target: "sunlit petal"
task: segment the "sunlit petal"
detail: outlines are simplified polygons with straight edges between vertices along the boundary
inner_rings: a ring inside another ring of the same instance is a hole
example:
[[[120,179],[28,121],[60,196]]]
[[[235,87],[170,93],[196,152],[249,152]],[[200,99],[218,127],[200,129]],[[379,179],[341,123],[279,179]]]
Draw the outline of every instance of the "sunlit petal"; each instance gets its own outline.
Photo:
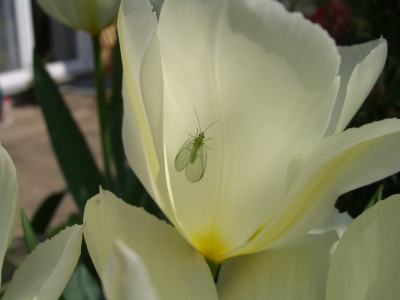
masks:
[[[399,240],[400,230],[400,195],[394,195],[387,199],[379,202],[373,207],[366,211],[355,220],[342,237],[333,256],[328,275],[326,298],[327,300],[338,299],[350,300],[365,299],[397,299],[400,294],[399,275],[400,277],[400,244]]]
[[[34,251],[26,257],[20,268],[15,272],[12,280],[3,296],[3,300],[43,300],[58,299],[62,293],[72,274],[76,266],[80,256],[82,236],[82,225],[75,225],[64,230],[50,240],[38,245]]]
[[[158,160],[162,160],[162,113],[163,103],[162,99],[163,89],[163,82],[161,70],[161,62],[158,38],[157,32],[158,26],[156,15],[152,10],[152,7],[148,1],[143,1],[139,0],[129,1],[121,1],[121,6],[118,24],[121,46],[121,51],[124,68],[125,84],[124,88],[129,96],[129,102],[126,98],[124,106],[130,105],[133,108],[146,151],[149,157],[150,168],[155,181],[159,167]],[[135,154],[130,151],[129,147],[126,152],[130,162],[135,160],[130,156]],[[129,128],[125,127],[125,141],[130,138]]]
[[[294,161],[289,170],[290,177],[287,184],[287,195],[279,208],[273,215],[269,222],[263,225],[260,233],[237,253],[244,253],[253,249],[261,249],[276,246],[298,237],[316,227],[328,217],[337,198],[342,194],[348,191],[365,185],[386,177],[398,171],[400,167],[400,161],[398,155],[400,144],[400,120],[392,119],[369,124],[357,129],[350,129],[340,134],[334,135],[307,149]]]
[[[283,197],[286,169],[292,156],[304,146],[321,138],[325,131],[338,88],[339,55],[332,39],[319,27],[307,21],[299,14],[289,14],[279,3],[272,1],[207,1],[171,0],[164,3],[160,18],[159,32],[164,84],[164,134],[170,190],[182,228],[207,257],[245,242],[258,225],[274,207],[278,198]],[[215,121],[219,121],[205,133],[208,147],[208,162],[204,177],[197,183],[193,184],[188,181],[183,173],[178,173],[174,167],[175,156],[190,134],[194,135],[198,126],[194,108],[197,112],[202,130]]]
[[[325,135],[328,136],[336,132],[343,131],[362,104],[372,88],[381,73],[386,59],[387,51],[387,41],[381,38],[364,44],[347,47],[339,47],[339,52],[341,56],[341,63],[339,71],[341,78],[339,91],[330,122],[329,126]]]
[[[189,294],[191,299],[217,299],[216,292],[210,270],[201,254],[188,244],[184,238],[172,227],[150,215],[142,209],[128,205],[111,193],[103,190],[99,194],[89,200],[86,206],[84,220],[85,226],[84,233],[89,252],[99,276],[103,276],[106,263],[109,256],[113,251],[115,239],[119,238],[138,255],[146,265],[151,280],[160,299],[187,299]]]
[[[220,299],[234,300],[249,299],[299,299],[316,300],[323,299],[325,292],[325,287],[327,275],[331,254],[331,248],[338,239],[338,235],[335,231],[332,231],[320,234],[308,234],[301,238],[280,248],[263,251],[255,254],[251,254],[237,257],[227,260],[222,264],[218,281],[217,287]]]
[[[157,300],[158,298],[147,271],[146,267],[140,257],[125,244],[121,241],[117,239],[114,251],[110,256],[105,267],[103,276],[104,280],[104,288],[106,296],[108,300]]]
[[[156,187],[157,178],[162,181],[162,185],[166,184],[165,169],[160,170],[160,165],[164,166],[163,123],[162,109],[163,105],[163,84],[158,36],[157,32],[158,26],[156,15],[152,10],[151,5],[146,1],[134,0],[136,1],[122,1],[119,17],[118,25],[121,47],[121,51],[124,68],[124,80],[123,93],[124,103],[123,136],[125,151],[131,166],[152,197],[172,222],[177,225],[176,217],[167,193],[161,193],[166,189]]]

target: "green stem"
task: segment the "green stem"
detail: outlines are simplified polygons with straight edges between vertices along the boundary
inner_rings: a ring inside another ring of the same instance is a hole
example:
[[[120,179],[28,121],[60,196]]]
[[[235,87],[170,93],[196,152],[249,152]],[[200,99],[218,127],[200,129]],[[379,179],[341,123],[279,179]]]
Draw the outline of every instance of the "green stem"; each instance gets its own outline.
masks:
[[[291,0],[291,2],[289,6],[289,11],[293,12],[294,10],[295,12],[298,2],[298,0]]]
[[[218,264],[211,260],[207,259],[205,259],[209,267],[211,272],[215,282],[216,278],[220,264]]]
[[[108,124],[106,117],[106,102],[104,82],[103,73],[103,69],[101,57],[101,48],[100,44],[99,35],[92,35],[93,56],[95,69],[95,74],[96,96],[100,130],[102,151],[103,156],[104,170],[105,171],[104,178],[105,189],[112,191],[112,181],[110,165],[111,155],[111,151],[110,132]]]

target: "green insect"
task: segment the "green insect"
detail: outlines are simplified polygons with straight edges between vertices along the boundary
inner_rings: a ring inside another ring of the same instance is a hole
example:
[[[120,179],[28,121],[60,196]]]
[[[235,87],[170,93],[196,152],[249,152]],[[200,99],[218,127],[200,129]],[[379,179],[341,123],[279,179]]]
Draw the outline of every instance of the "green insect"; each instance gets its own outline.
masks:
[[[186,141],[180,149],[177,154],[175,160],[175,167],[176,171],[180,172],[185,169],[185,175],[188,181],[192,183],[195,183],[201,180],[205,172],[207,163],[207,152],[206,148],[210,149],[204,142],[210,139],[204,140],[204,132],[214,124],[219,121],[214,122],[210,125],[203,131],[201,131],[201,126],[196,112],[195,110],[196,117],[198,121],[200,133],[196,132],[196,136],[189,135],[192,137]]]

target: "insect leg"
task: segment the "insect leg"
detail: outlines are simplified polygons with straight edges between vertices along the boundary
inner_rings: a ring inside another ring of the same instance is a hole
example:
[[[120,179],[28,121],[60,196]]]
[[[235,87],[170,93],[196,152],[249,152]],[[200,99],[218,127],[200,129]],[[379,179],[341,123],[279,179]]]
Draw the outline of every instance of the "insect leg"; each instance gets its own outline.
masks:
[[[211,148],[209,148],[204,142],[203,144],[207,149],[211,150]]]

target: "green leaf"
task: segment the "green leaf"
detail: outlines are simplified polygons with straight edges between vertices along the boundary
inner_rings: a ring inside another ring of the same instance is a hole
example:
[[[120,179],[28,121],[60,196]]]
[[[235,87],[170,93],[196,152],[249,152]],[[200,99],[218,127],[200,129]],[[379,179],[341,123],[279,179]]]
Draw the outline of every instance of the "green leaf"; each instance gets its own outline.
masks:
[[[76,268],[69,281],[63,293],[65,299],[70,300],[96,300],[101,299],[102,294],[101,289],[98,284],[96,280],[92,277],[90,273],[87,269],[83,263],[79,263]]]
[[[66,192],[64,189],[63,191],[52,194],[42,201],[41,205],[36,212],[32,220],[31,224],[35,233],[44,233],[49,224],[50,221],[54,213]]]
[[[163,220],[170,224],[171,224],[167,217],[165,215],[156,203],[147,192],[146,190],[144,196],[143,194],[143,199],[145,199],[145,202],[142,207],[149,213],[157,217],[158,219]]]
[[[162,211],[148,193],[140,181],[133,172],[128,178],[130,183],[128,196],[122,199],[129,204],[139,207],[143,207],[147,212],[157,217],[158,219],[166,221],[167,223],[171,223]]]
[[[117,196],[124,198],[127,196],[126,176],[126,159],[122,139],[123,104],[122,91],[122,82],[123,78],[122,73],[122,62],[119,41],[117,40],[114,47],[112,80],[112,95],[110,100],[107,104],[107,114],[110,131],[112,153],[114,162],[116,169],[116,174],[115,191]]]
[[[88,250],[86,242],[84,237],[83,236],[81,251],[81,260],[84,265],[91,275],[97,282],[97,283],[100,287],[101,285],[102,284],[96,269],[94,265],[91,257]]]
[[[38,239],[37,241],[36,235],[27,217],[24,209],[21,209],[21,217],[22,225],[24,233],[26,245],[28,253],[30,253],[35,249],[38,244]]]
[[[43,66],[35,50],[33,50],[33,57],[34,80],[36,96],[42,109],[53,148],[69,188],[82,214],[86,201],[99,192],[99,187],[102,183],[102,178],[84,138],[82,134],[71,115],[67,107],[58,91],[57,87]]]
[[[382,195],[384,186],[382,183],[375,192],[369,201],[366,205],[364,209],[364,211],[375,205],[378,201],[382,200]]]

